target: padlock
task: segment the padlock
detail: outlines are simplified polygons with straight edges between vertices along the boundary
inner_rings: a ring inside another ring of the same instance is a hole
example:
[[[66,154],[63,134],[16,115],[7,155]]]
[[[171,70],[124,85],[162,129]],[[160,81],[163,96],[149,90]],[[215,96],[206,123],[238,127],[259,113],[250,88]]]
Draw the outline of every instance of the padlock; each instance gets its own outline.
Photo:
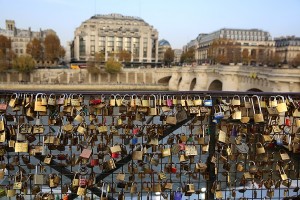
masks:
[[[211,107],[212,105],[212,99],[210,95],[208,95],[204,97],[203,104],[205,107]]]
[[[61,179],[60,178],[57,174],[54,174],[53,182],[57,185],[59,185]]]
[[[240,172],[243,172],[244,170],[244,162],[242,161],[238,161],[240,162],[236,163],[236,170]]]
[[[259,97],[257,95],[253,95],[251,99],[252,103],[253,112],[254,116],[254,122],[257,123],[264,122],[264,119],[263,114],[261,109]],[[259,113],[256,113],[254,106],[254,102],[253,99],[255,98],[257,99],[257,103],[259,111]]]
[[[234,106],[240,106],[241,104],[240,97],[238,95],[234,95],[232,100],[231,101],[231,105]]]
[[[77,171],[74,175],[72,182],[72,186],[75,187],[79,186],[79,174]]]
[[[176,173],[177,171],[176,165],[174,164],[171,165],[171,171],[170,169],[171,173]]]
[[[38,173],[38,165],[36,165],[35,169],[34,180],[34,184],[37,185],[43,185],[44,183],[44,176],[45,175],[41,174],[41,166],[40,164],[40,169]]]
[[[214,108],[214,118],[217,119],[223,119],[224,117],[224,112],[222,110],[220,105],[215,105]]]
[[[54,176],[55,175],[51,174],[49,176],[49,186],[50,188],[54,188],[58,186],[59,185],[55,184],[54,180]]]
[[[278,98],[279,98],[279,103],[277,105],[276,109],[277,109],[279,113],[286,112],[287,112],[287,107],[285,99],[283,96],[282,96],[279,95],[275,97]]]
[[[77,195],[80,196],[85,196],[86,194],[87,186],[83,187],[78,187],[77,191]]]
[[[277,107],[277,100],[275,96],[270,96],[269,99],[269,107]]]
[[[92,156],[90,163],[92,167],[98,166],[99,164],[99,158],[96,156]]]
[[[143,160],[143,154],[144,154],[143,150],[143,146],[139,143],[137,144],[136,144],[134,149],[133,150],[132,155],[132,159],[135,160],[141,160],[139,161]],[[140,147],[139,149],[137,148]]]
[[[280,167],[279,170],[280,177],[282,181],[286,181],[288,179],[287,175],[282,167]]]
[[[41,93],[37,93],[35,98],[34,107],[34,111],[39,112],[45,112],[47,111],[47,107],[44,105],[42,105],[42,99],[43,99],[45,94]]]
[[[258,168],[255,163],[254,161],[249,161],[249,172],[252,174],[256,174],[258,170]]]
[[[185,156],[185,152],[183,151],[179,151],[178,156],[179,156],[179,160],[180,164],[181,162],[185,162],[186,160]]]
[[[166,157],[171,156],[171,150],[168,144],[166,147],[164,144],[163,147],[161,151],[162,154],[161,155],[162,157]]]
[[[267,196],[271,198],[271,200],[274,196],[274,189],[268,189],[267,192]]]
[[[256,153],[259,154],[264,154],[265,153],[265,149],[263,145],[259,142],[257,143],[256,144]]]
[[[79,185],[80,187],[84,187],[87,186],[88,180],[86,176],[84,175],[80,175],[79,180]]]
[[[52,155],[48,154],[44,159],[44,163],[49,165],[51,163],[52,159]]]
[[[290,160],[289,154],[283,149],[281,149],[279,150],[280,156],[283,161]]]

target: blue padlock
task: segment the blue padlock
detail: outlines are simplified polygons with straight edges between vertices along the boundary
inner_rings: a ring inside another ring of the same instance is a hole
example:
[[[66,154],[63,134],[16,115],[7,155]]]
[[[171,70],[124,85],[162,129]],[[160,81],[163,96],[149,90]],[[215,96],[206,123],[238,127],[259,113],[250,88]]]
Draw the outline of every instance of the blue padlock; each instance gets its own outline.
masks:
[[[182,200],[182,196],[183,196],[182,192],[178,190],[180,188],[178,187],[174,193],[174,200]]]
[[[135,145],[138,143],[138,138],[137,137],[133,137],[132,140],[132,144]]]
[[[208,95],[204,98],[203,102],[204,106],[211,107],[212,105],[212,100],[210,95]],[[209,99],[206,98],[207,96],[208,98]]]

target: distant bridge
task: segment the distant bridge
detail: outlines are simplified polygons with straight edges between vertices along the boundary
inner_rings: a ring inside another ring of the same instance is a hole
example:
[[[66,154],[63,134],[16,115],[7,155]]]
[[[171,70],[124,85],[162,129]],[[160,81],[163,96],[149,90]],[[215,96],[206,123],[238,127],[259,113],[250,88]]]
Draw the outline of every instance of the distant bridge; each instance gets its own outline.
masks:
[[[84,69],[42,69],[36,70],[28,76],[23,74],[15,73],[4,73],[0,74],[0,82],[5,83],[1,85],[2,89],[9,84],[18,87],[16,83],[20,82],[32,85],[37,88],[47,84],[47,88],[53,88],[54,85],[59,85],[60,88],[86,88],[89,90],[143,90],[143,88],[150,90],[195,91],[205,91],[209,90],[226,91],[253,91],[276,92],[300,92],[300,69],[296,68],[277,68],[263,67],[241,66],[238,65],[232,66],[215,65],[209,66],[182,67],[162,68],[146,68],[140,69],[136,68],[124,69],[121,73],[115,74],[99,73],[101,74],[90,74]]]
[[[182,91],[186,90],[203,91],[211,90],[226,91],[250,91],[279,92],[300,92],[300,69],[260,67],[244,66],[219,66],[201,66],[177,68],[169,68],[157,69],[155,73],[155,78],[158,83],[168,83],[169,87],[169,90],[176,90]]]

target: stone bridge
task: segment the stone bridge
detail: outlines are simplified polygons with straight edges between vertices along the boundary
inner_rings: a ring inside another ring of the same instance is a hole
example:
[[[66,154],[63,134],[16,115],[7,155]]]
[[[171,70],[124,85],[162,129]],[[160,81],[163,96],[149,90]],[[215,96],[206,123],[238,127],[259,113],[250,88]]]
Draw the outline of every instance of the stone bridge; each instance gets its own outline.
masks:
[[[227,91],[252,91],[275,92],[300,92],[300,69],[296,68],[281,68],[259,67],[232,65],[228,66],[216,65],[212,66],[208,65],[206,66],[183,67],[161,68],[145,68],[141,69],[137,68],[123,69],[122,73],[114,74],[109,74],[105,73],[97,74],[89,74],[86,69],[39,69],[28,75],[14,73],[0,74],[0,82],[12,85],[17,82],[23,82],[25,79],[27,84],[35,85],[40,87],[52,85],[51,88],[55,85],[60,85],[60,88],[68,87],[68,89],[75,88],[87,88],[90,90],[103,90],[103,88],[107,90],[152,90],[193,91],[206,91],[210,90]]]
[[[300,69],[294,68],[277,68],[263,67],[241,66],[237,65],[235,66],[201,66],[177,68],[171,68],[155,69],[155,78],[158,83],[167,83],[169,87],[169,90],[184,91],[188,90],[201,91],[213,90],[224,91],[252,91],[275,92],[300,92]]]

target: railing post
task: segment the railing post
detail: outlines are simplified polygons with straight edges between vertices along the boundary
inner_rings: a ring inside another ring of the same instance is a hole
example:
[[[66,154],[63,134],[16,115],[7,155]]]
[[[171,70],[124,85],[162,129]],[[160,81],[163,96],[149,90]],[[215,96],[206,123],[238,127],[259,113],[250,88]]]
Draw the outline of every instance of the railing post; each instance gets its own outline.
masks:
[[[212,114],[210,115],[208,120],[209,132],[210,141],[209,142],[209,154],[207,163],[209,172],[209,179],[207,182],[206,199],[209,200],[214,199],[214,193],[211,192],[212,187],[214,182],[215,182],[216,178],[215,168],[215,164],[211,162],[211,158],[215,155],[216,137],[216,123],[213,122],[214,105],[216,105],[217,99],[216,97],[212,97],[212,102],[213,100],[211,111]]]

